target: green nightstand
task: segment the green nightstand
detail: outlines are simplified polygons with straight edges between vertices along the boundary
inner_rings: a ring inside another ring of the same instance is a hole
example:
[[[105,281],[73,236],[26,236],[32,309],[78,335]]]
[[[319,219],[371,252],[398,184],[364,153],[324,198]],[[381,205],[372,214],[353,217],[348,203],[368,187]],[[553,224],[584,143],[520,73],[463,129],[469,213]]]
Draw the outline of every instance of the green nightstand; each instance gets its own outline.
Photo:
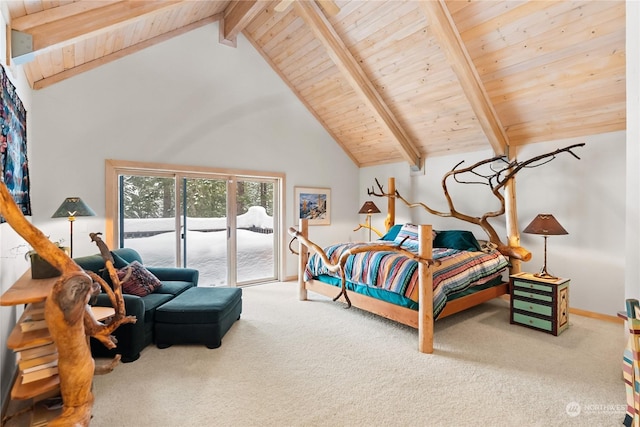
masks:
[[[536,278],[533,274],[521,272],[510,276],[511,281],[510,324],[517,324],[546,332],[556,336],[569,327],[569,279],[560,278],[552,279]]]

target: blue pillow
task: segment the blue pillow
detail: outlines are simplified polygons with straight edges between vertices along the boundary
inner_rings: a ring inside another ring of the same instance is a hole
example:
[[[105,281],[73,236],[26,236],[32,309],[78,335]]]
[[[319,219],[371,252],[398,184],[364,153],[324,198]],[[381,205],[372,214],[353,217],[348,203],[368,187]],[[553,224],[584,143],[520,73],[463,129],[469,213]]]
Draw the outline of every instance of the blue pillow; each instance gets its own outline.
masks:
[[[400,231],[403,225],[399,224],[395,224],[388,230],[386,234],[379,239],[380,240],[390,241],[394,241],[394,240]]]
[[[467,251],[481,251],[480,245],[474,235],[470,231],[456,230],[445,230],[443,231],[437,231],[433,243],[433,248],[448,248]]]

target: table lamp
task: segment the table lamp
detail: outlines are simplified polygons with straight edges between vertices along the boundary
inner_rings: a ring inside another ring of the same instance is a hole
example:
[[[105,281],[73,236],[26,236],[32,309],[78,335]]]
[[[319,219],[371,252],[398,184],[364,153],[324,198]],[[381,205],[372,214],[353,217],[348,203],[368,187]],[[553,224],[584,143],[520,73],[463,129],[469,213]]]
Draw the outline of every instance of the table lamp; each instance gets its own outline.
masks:
[[[95,212],[78,197],[67,197],[62,203],[52,216],[52,218],[61,218],[63,217],[68,218],[70,225],[70,257],[73,257],[73,223],[78,216],[96,216]]]
[[[558,278],[548,273],[547,268],[547,239],[549,235],[564,235],[569,234],[551,214],[538,214],[528,226],[523,231],[523,233],[544,235],[544,264],[539,273],[534,274],[535,277],[546,279],[556,279]]]
[[[362,206],[358,213],[367,215],[365,225],[365,227],[369,229],[369,241],[371,241],[371,229],[372,231],[371,222],[371,215],[375,213],[380,213],[380,211],[376,205],[371,201],[367,201]]]

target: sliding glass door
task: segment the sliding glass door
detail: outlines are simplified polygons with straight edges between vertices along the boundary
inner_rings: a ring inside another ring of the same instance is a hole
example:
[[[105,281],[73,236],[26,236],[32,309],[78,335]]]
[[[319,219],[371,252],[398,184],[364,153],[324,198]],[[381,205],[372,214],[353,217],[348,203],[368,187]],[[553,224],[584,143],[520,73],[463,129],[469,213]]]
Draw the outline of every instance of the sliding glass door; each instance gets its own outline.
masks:
[[[249,283],[268,280],[276,277],[276,260],[277,240],[274,231],[274,210],[275,184],[273,180],[239,179],[235,181],[236,209],[234,226],[236,238],[236,248],[231,248],[231,252],[236,253],[236,279],[238,283]]]
[[[202,176],[173,173],[165,175],[161,173],[145,174],[118,175],[120,247],[134,247],[141,255],[146,265],[155,266],[182,266],[198,269],[200,273],[199,286],[234,286],[278,280],[279,244],[275,230],[278,223],[279,183],[278,179],[232,175],[220,176]]]
[[[144,263],[153,266],[172,266],[179,265],[179,253],[175,238],[180,231],[179,222],[176,221],[176,209],[177,203],[175,179],[173,176],[150,175],[120,175],[119,180],[119,214],[120,247],[127,247],[135,249],[142,257]]]
[[[230,283],[229,276],[229,258],[228,253],[229,225],[227,221],[228,201],[228,179],[192,178],[182,178],[182,184],[183,203],[182,222],[186,231],[182,236],[183,266],[198,269],[200,273],[199,282],[201,286],[224,286]]]

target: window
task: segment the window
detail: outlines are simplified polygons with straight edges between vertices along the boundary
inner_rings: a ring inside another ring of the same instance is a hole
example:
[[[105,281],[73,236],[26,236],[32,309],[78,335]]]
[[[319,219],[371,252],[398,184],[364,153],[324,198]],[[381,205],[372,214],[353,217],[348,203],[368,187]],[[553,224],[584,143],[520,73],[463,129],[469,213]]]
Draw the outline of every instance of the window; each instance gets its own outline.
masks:
[[[139,252],[145,264],[153,266],[179,266],[195,268],[200,271],[199,286],[234,286],[279,280],[283,273],[280,235],[283,200],[284,174],[279,174],[164,165],[106,160],[107,196],[107,243],[112,247],[131,247]]]

